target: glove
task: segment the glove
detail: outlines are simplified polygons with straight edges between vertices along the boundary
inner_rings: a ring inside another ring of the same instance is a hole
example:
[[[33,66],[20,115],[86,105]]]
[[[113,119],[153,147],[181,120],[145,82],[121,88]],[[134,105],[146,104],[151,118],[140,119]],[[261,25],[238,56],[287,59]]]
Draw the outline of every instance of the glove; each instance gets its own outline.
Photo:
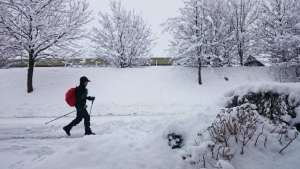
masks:
[[[87,99],[93,101],[95,100],[95,97],[88,96]]]
[[[86,105],[84,105],[83,108],[85,109],[89,106]]]

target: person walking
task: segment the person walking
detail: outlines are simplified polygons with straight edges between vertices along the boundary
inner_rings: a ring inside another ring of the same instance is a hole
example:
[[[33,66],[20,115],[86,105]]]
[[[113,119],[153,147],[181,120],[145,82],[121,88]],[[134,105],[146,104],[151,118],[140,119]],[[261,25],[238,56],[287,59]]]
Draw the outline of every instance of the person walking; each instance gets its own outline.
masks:
[[[84,119],[85,135],[94,135],[96,134],[92,132],[90,126],[90,116],[88,113],[87,109],[86,100],[94,101],[95,99],[95,97],[88,96],[88,91],[86,88],[86,87],[88,84],[88,82],[92,82],[86,77],[84,76],[80,78],[80,85],[75,89],[76,103],[75,105],[77,112],[76,118],[69,124],[63,127],[63,129],[66,133],[66,134],[70,136],[71,135],[70,132],[73,126],[75,126],[78,124]]]

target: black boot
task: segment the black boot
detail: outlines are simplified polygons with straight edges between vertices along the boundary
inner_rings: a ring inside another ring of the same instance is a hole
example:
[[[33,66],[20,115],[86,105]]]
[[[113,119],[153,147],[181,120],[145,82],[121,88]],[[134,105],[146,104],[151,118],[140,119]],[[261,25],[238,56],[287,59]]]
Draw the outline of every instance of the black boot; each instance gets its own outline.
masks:
[[[85,135],[94,135],[96,134],[92,132],[90,128],[86,129],[85,130]]]
[[[72,126],[68,125],[64,127],[63,128],[63,129],[66,133],[69,137],[71,135],[70,132],[71,128],[72,130]]]
[[[85,135],[94,135],[96,134],[91,131],[89,119],[86,120],[86,118],[84,123],[85,129]]]

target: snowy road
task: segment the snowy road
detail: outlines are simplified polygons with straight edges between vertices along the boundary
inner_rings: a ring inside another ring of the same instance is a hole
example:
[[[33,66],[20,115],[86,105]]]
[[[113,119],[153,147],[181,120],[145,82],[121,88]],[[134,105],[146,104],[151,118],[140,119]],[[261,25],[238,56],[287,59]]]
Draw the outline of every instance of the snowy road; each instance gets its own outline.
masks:
[[[0,168],[14,169],[23,168],[33,162],[41,160],[61,149],[65,148],[75,143],[80,139],[88,136],[84,136],[84,131],[83,122],[73,128],[71,132],[72,136],[67,136],[62,129],[62,127],[70,122],[75,117],[70,117],[66,118],[62,118],[49,124],[44,124],[53,118],[0,118]],[[162,116],[115,116],[111,117],[91,117],[91,126],[93,130],[97,135],[113,133],[120,128],[126,128],[129,130],[137,131],[143,133],[148,133],[151,129],[152,125],[159,120]]]

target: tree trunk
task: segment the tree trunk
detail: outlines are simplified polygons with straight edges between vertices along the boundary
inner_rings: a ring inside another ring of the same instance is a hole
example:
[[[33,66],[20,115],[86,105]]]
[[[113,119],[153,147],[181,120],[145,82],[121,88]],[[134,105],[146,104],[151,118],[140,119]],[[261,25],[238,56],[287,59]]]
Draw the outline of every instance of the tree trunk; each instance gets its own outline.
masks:
[[[33,91],[33,84],[32,86],[33,82],[32,84],[33,80],[33,77],[34,63],[35,62],[33,58],[33,52],[30,52],[29,55],[29,63],[28,68],[27,83],[27,92],[30,93]]]
[[[243,59],[243,53],[242,48],[240,43],[239,47],[239,51],[238,52],[240,60],[240,66],[244,66]]]
[[[201,63],[201,59],[199,58],[198,58],[198,81],[199,85],[202,85],[201,74],[201,65],[202,67]]]

